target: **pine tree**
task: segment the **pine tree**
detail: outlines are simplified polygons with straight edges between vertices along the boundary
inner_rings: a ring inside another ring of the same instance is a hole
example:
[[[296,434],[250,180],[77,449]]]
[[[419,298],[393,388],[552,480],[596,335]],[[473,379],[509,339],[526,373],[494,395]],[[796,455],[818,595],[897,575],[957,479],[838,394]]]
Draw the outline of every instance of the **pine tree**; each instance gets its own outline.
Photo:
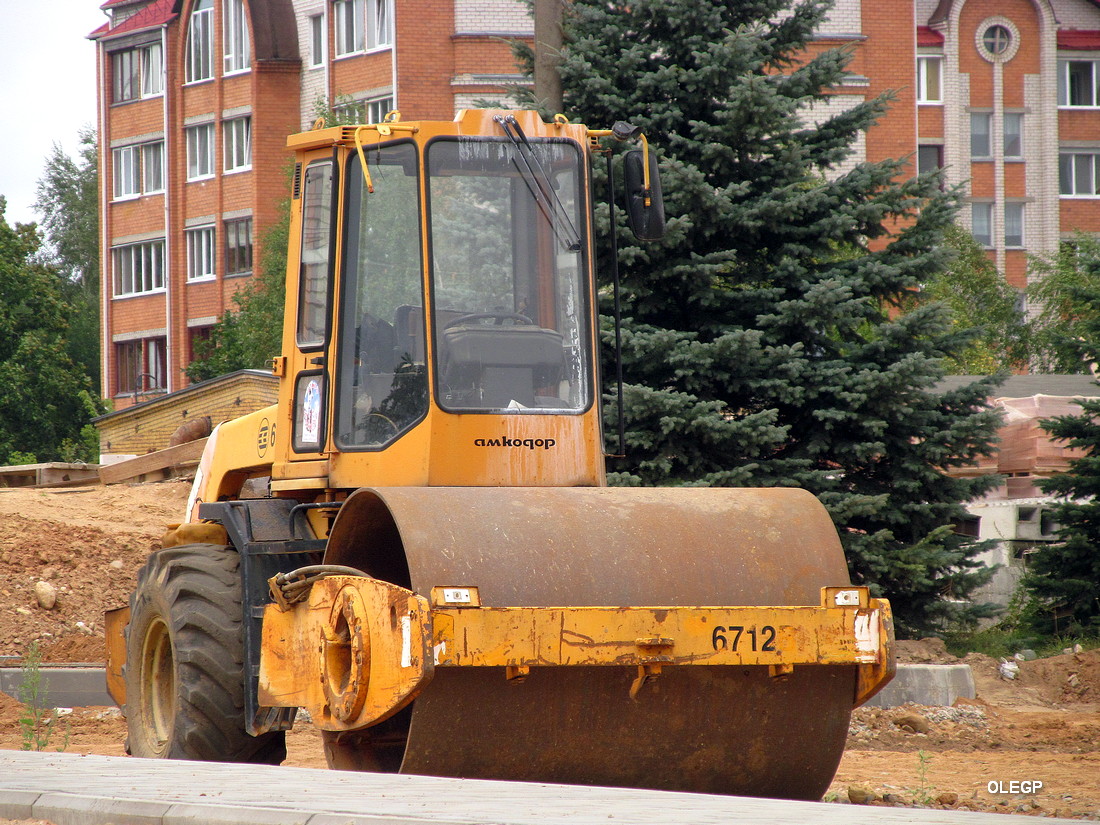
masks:
[[[944,373],[944,360],[968,343],[968,334],[951,330],[947,309],[931,302],[902,315],[895,311],[912,289],[946,265],[941,243],[957,205],[933,177],[910,178],[902,161],[860,163],[839,172],[856,138],[884,112],[889,101],[873,99],[837,114],[825,111],[826,90],[841,85],[851,53],[832,49],[813,56],[804,49],[828,12],[825,3],[784,1],[642,0],[621,5],[577,0],[567,7],[561,68],[567,115],[592,125],[627,120],[642,127],[659,153],[669,225],[664,241],[631,247],[619,218],[624,300],[624,356],[628,458],[613,463],[612,483],[656,485],[801,486],[815,492],[831,512],[846,547],[853,579],[893,598],[900,632],[926,632],[986,610],[958,603],[989,576],[973,559],[977,546],[951,531],[964,503],[992,486],[989,477],[950,478],[944,470],[966,466],[990,451],[998,419],[985,402],[992,380],[940,395],[932,389]]]
[[[1051,514],[1058,527],[1056,543],[1040,545],[1031,557],[1023,585],[1038,599],[1033,621],[1043,631],[1055,630],[1050,608],[1070,611],[1069,620],[1058,630],[1100,629],[1100,399],[1079,399],[1082,413],[1041,420],[1041,425],[1053,438],[1064,441],[1066,446],[1082,449],[1085,455],[1070,461],[1068,472],[1040,481],[1039,488],[1062,499]],[[1079,355],[1092,361],[1100,343],[1100,288],[1088,290],[1075,290],[1070,297],[1087,308],[1088,320],[1079,326],[1084,338],[1076,343]]]

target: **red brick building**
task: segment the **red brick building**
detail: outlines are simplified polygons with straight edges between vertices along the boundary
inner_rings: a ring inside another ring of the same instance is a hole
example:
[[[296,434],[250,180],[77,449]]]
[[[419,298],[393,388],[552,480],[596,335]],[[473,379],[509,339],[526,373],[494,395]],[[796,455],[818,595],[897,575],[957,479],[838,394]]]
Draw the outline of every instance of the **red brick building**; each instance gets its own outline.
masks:
[[[192,359],[196,340],[202,339],[253,272],[263,228],[273,223],[288,189],[286,136],[308,127],[325,106],[354,107],[360,117],[373,122],[399,106],[404,119],[450,119],[457,111],[519,79],[506,40],[530,35],[531,24],[520,0],[110,0],[102,5],[109,21],[90,36],[98,45],[102,279],[103,388],[117,408],[187,385],[183,370]]]
[[[120,408],[151,391],[181,388],[195,341],[203,337],[251,273],[263,227],[270,224],[286,191],[285,135],[307,127],[326,103],[356,108],[363,119],[374,122],[396,107],[405,119],[447,118],[519,79],[507,40],[531,35],[532,23],[523,0],[107,0],[108,23],[91,35],[99,45],[104,392]],[[961,217],[1014,286],[1027,285],[1027,253],[1049,253],[1075,230],[1100,233],[1100,0],[839,0],[818,35],[818,47],[849,45],[855,53],[849,77],[809,117],[822,118],[891,89],[896,97],[889,114],[859,142],[851,162],[909,156],[915,168],[945,167],[948,183],[964,185],[968,200]]]

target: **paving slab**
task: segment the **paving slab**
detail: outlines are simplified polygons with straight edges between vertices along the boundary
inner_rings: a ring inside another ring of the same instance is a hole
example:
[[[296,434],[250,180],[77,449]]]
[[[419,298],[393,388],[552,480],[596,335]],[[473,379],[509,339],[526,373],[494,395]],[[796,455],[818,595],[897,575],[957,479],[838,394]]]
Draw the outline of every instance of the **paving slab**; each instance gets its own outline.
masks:
[[[158,760],[59,753],[0,751],[0,816],[9,810],[49,819],[59,825],[262,825],[503,825],[679,825],[728,825],[733,822],[766,825],[812,822],[816,825],[897,825],[901,823],[927,823],[931,825],[1005,825],[1004,815],[996,814],[785,801],[643,790],[344,772],[298,768]]]

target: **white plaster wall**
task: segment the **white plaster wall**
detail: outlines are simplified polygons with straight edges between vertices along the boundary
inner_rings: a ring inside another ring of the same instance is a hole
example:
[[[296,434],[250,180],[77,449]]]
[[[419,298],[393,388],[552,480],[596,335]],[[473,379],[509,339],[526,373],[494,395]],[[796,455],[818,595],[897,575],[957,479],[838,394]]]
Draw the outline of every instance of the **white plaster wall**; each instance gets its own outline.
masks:
[[[455,33],[460,34],[480,33],[533,34],[533,21],[527,4],[520,0],[455,0]]]

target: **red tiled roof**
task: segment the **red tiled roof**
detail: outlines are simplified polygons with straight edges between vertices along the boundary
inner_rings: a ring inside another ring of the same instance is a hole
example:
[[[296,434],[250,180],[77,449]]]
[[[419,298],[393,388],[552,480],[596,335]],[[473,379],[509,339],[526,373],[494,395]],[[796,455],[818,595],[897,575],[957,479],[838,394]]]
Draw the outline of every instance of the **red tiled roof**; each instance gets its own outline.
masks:
[[[160,26],[170,21],[176,16],[175,5],[175,0],[155,0],[148,5],[116,26],[112,27],[108,24],[103,25],[88,35],[89,39],[96,39],[130,33]],[[108,8],[115,5],[121,5],[124,0],[109,0],[100,8]]]
[[[923,47],[938,46],[942,46],[944,42],[944,38],[942,34],[928,26],[917,26],[917,45]]]
[[[1100,49],[1100,30],[1058,30],[1057,35],[1057,45],[1059,49],[1076,50],[1091,50]]]

